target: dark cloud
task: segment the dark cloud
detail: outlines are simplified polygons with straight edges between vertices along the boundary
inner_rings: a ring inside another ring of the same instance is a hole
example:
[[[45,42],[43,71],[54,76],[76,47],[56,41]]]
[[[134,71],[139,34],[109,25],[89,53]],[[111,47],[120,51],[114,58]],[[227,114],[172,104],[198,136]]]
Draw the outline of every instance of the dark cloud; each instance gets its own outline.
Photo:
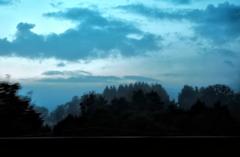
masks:
[[[122,78],[114,76],[78,76],[80,77],[75,77],[65,78],[48,78],[40,80],[40,82],[51,83],[51,82],[54,83],[106,83],[122,83],[130,81],[137,82],[149,82],[147,83],[154,82],[160,82],[157,80],[145,77],[138,76],[134,76],[134,79],[133,76],[129,77],[127,76]]]
[[[48,71],[41,74],[48,76],[57,75],[64,75],[64,72],[60,71]]]
[[[136,13],[149,17],[157,19],[180,20],[184,19],[193,22],[194,24],[193,28],[198,35],[206,38],[218,43],[228,42],[230,40],[238,38],[240,34],[240,6],[234,5],[227,2],[219,4],[218,6],[208,5],[205,10],[195,9],[187,9],[171,11],[167,11],[161,10],[157,8],[150,8],[140,4],[134,5],[119,6],[118,8],[128,11]]]
[[[62,63],[58,63],[57,66],[58,67],[65,67],[67,65],[65,63],[61,62]]]
[[[75,76],[76,77],[72,76],[74,77],[64,78],[47,78],[40,80],[40,82],[49,83],[116,83],[120,81],[121,81],[121,79],[117,77],[113,76],[77,76],[79,77]]]
[[[178,4],[189,4],[193,1],[191,0],[169,0],[173,3]]]
[[[211,52],[219,54],[224,57],[227,57],[234,58],[238,57],[238,54],[235,52],[231,50],[227,49],[215,49]]]
[[[223,62],[230,67],[233,68],[235,67],[235,65],[232,61],[226,60]]]
[[[57,8],[63,5],[65,3],[61,2],[51,2],[50,4],[53,8]]]
[[[47,71],[42,74],[45,76],[49,76],[49,78],[46,78],[39,81],[41,82],[45,82],[52,83],[50,82],[61,83],[103,83],[122,83],[131,81],[144,82],[158,82],[160,81],[152,78],[141,76],[131,76],[133,75],[121,77],[113,76],[99,76],[93,75],[89,72],[80,70],[77,71]],[[67,76],[67,78],[61,77],[58,76]]]
[[[95,57],[100,54],[104,56],[112,52],[112,50],[119,50],[123,55],[128,56],[141,54],[147,51],[156,50],[159,48],[158,44],[161,38],[152,34],[143,33],[137,28],[132,25],[122,21],[105,18],[97,11],[81,8],[74,8],[61,12],[56,12],[43,14],[46,17],[73,20],[79,22],[79,25],[73,29],[69,29],[63,33],[59,34],[52,34],[45,36],[34,33],[30,30],[35,26],[34,24],[22,23],[18,24],[17,28],[16,39],[12,41],[8,41],[7,39],[0,39],[0,55],[8,55],[11,53],[26,57],[56,57],[62,59],[67,59],[72,60],[89,57]],[[126,37],[130,34],[137,34],[143,36],[140,40]]]
[[[86,71],[80,70],[77,70],[73,71],[47,71],[42,74],[42,75],[49,76],[60,76],[58,75],[62,76],[66,76],[75,77],[89,75],[89,76],[92,75],[91,73]]]
[[[213,56],[219,55],[221,57],[234,59],[232,58],[238,58],[238,53],[234,51],[228,49],[218,48],[206,48],[202,49],[202,52],[200,52],[202,55]]]
[[[145,16],[153,18],[162,19],[175,20],[179,20],[185,18],[184,15],[177,12],[167,12],[158,8],[154,8],[148,7],[142,4],[131,4],[133,5],[129,5],[119,6],[115,8],[120,9],[128,11]]]
[[[20,32],[27,32],[36,26],[33,24],[23,23],[19,23],[17,26],[17,30]]]
[[[193,1],[191,0],[165,0],[165,1],[175,4],[184,5],[189,4]],[[161,0],[155,0],[158,1],[163,1]]]
[[[0,5],[7,5],[11,4],[16,0],[0,0]]]
[[[212,5],[208,5],[208,7],[204,10],[199,10],[193,11],[189,13],[188,18],[192,20],[193,22],[197,23],[197,26],[195,27],[194,28],[197,34],[207,38],[220,43],[222,42],[226,42],[232,39],[236,39],[240,34],[240,6],[232,5],[226,2],[226,3],[219,4],[217,7]]]
[[[110,21],[102,16],[99,12],[95,10],[91,10],[87,8],[71,8],[64,11],[55,12],[51,12],[43,14],[44,16],[49,17],[64,19],[71,20],[75,21],[82,22],[85,24],[94,25],[98,25],[103,27],[104,26],[108,26]],[[113,21],[111,22],[115,22],[117,21]]]
[[[166,73],[162,73],[161,75],[162,77],[166,77],[173,78],[181,77],[185,74],[179,73],[175,73],[170,72]]]

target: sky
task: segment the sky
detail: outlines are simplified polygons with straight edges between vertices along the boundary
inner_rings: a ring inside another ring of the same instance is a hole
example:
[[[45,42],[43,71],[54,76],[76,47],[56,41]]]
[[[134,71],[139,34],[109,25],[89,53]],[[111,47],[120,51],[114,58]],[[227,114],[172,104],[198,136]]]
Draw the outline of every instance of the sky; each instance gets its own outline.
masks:
[[[20,82],[22,86],[21,94],[31,94],[33,103],[41,106],[45,106],[51,109],[69,100],[74,96],[93,90],[100,92],[106,85],[117,85],[121,83],[129,83],[140,81],[151,83],[161,83],[169,92],[172,98],[176,98],[181,87],[186,84],[194,86],[206,86],[212,84],[227,84],[235,90],[240,90],[240,0],[234,0],[129,0],[66,0],[0,0],[0,79]]]

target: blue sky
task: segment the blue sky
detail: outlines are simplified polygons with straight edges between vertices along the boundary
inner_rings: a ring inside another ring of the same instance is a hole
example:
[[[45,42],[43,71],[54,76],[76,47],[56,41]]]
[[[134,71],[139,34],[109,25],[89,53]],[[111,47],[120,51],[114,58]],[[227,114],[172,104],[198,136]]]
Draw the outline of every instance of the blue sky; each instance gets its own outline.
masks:
[[[179,88],[185,84],[200,86],[219,83],[226,84],[237,90],[240,88],[240,2],[236,0],[204,0],[200,1],[194,0],[106,0],[102,1],[96,0],[43,0],[39,1],[35,0],[0,0],[0,74],[0,79],[6,79],[6,74],[11,76],[10,80],[20,82],[23,86],[23,93],[32,90],[33,94],[33,100],[36,104],[46,106],[51,108],[68,100],[75,95],[79,95],[90,90],[100,91],[105,85],[110,84],[128,83],[137,81],[158,82],[164,85],[170,92],[172,96],[176,97]]]

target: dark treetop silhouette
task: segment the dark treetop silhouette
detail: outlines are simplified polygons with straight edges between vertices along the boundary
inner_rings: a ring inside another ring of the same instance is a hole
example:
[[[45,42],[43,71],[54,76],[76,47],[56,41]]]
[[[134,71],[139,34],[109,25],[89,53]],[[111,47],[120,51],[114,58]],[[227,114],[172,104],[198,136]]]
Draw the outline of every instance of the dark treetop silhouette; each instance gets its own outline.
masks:
[[[0,132],[0,136],[4,137],[13,136],[42,136],[47,128],[43,127],[42,122],[43,124],[43,122],[38,113],[36,113],[32,106],[29,105],[30,99],[27,97],[23,97],[17,96],[17,92],[20,88],[20,85],[16,83],[10,84],[12,83],[10,83],[4,82],[0,83],[0,123],[1,127]]]
[[[190,86],[184,86],[179,96],[178,103],[169,100],[169,96],[165,90],[161,85],[157,84],[150,85],[145,83],[138,83],[126,85],[121,85],[118,87],[106,87],[102,94],[98,94],[91,92],[80,97],[73,97],[72,101],[60,106],[54,111],[50,113],[44,108],[30,105],[30,98],[17,96],[17,92],[20,88],[19,84],[4,82],[0,84],[0,118],[1,125],[0,136],[4,137],[13,136],[106,136],[119,136],[123,135],[136,136],[163,136],[180,135],[188,136],[195,135],[206,136],[204,135],[217,136],[223,135],[234,136],[240,134],[240,119],[239,115],[240,111],[240,94],[233,91],[228,87],[224,85],[215,85],[204,88],[194,88]],[[46,123],[43,125],[43,120]],[[46,125],[51,126],[51,129]]]

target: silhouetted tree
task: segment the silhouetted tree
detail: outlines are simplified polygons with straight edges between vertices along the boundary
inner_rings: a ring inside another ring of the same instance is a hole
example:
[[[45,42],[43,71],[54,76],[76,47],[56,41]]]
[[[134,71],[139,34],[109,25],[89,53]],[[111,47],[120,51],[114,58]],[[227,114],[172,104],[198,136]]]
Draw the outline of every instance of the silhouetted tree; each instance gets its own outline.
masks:
[[[36,106],[33,106],[33,107],[37,114],[38,113],[39,113],[42,120],[43,119],[45,121],[46,121],[49,115],[49,112],[47,108],[46,107],[38,106],[34,105]]]
[[[164,107],[164,101],[163,103],[162,99],[157,92],[152,91],[148,93],[146,93],[146,101],[147,101],[145,105],[147,110],[153,111],[162,110]]]
[[[142,90],[137,90],[139,91],[134,91],[132,97],[132,104],[136,110],[144,110],[144,109],[146,105],[146,100],[145,95]]]
[[[193,87],[186,85],[185,85],[182,90],[178,97],[178,102],[181,108],[186,109],[184,110],[189,110],[193,104],[195,104],[198,98],[198,93]]]
[[[18,90],[20,89],[20,85],[16,83],[2,82],[0,84],[0,123],[1,127],[0,132],[0,136],[36,136],[41,134],[43,120],[40,117],[40,115],[36,113],[32,106],[30,106],[30,98],[26,97],[21,97],[17,95]]]
[[[234,93],[231,88],[225,85],[222,85],[218,84],[216,85],[209,86],[206,88],[201,88],[200,91],[200,99],[204,102],[210,107],[214,107],[212,106],[219,101],[220,102],[225,105],[230,104],[233,97]]]
[[[109,102],[115,98],[119,98],[123,97],[127,100],[130,101],[134,92],[134,91],[138,91],[140,90],[144,92],[142,93],[148,93],[152,91],[156,92],[161,98],[164,103],[167,104],[169,103],[169,97],[166,91],[160,84],[156,84],[150,85],[146,83],[139,82],[135,82],[137,83],[125,85],[119,85],[119,87],[117,88],[113,86],[109,87],[108,86],[104,89],[103,96]]]
[[[92,136],[115,135],[150,135],[154,136],[161,135],[228,135],[239,135],[239,122],[234,119],[228,109],[230,103],[234,109],[239,103],[239,95],[234,93],[226,86],[208,86],[210,87],[200,89],[189,86],[185,86],[179,96],[179,102],[169,101],[168,95],[162,87],[157,85],[150,85],[143,83],[134,83],[136,84],[124,85],[120,85],[118,88],[108,87],[104,90],[103,94],[90,93],[82,96],[80,104],[81,109],[81,113],[79,117],[68,116],[68,117],[57,124],[54,128],[54,135],[60,135],[83,136],[88,135]],[[211,103],[215,102],[213,105],[209,105],[207,100],[211,97],[206,97],[206,93],[212,96],[214,101],[209,102]],[[112,90],[115,94],[110,94]]]
[[[204,112],[208,109],[204,103],[200,100],[198,99],[196,103],[192,106],[190,111],[194,113],[199,113]]]
[[[87,116],[93,114],[94,114],[94,113],[97,109],[105,107],[107,105],[107,101],[105,100],[103,96],[99,95],[97,95],[93,92],[92,92],[88,94],[87,94],[83,96],[82,96],[80,105],[81,109],[81,112],[82,116]]]
[[[74,96],[71,101],[67,102],[66,104],[60,105],[54,110],[48,114],[48,116],[44,118],[46,124],[51,125],[49,126],[54,126],[56,124],[60,121],[64,119],[69,115],[75,116],[79,116],[80,112],[80,107],[79,105],[81,101],[79,97],[75,96]]]
[[[117,94],[117,91],[115,87],[113,86],[112,85],[109,89],[108,85],[104,90],[103,92],[103,96],[109,103],[112,99],[116,98]]]
[[[230,111],[233,116],[240,122],[240,92],[238,93],[236,93],[233,98],[231,103],[229,104],[228,105]]]
[[[129,103],[125,98],[121,97],[123,98],[116,98],[111,101],[111,107],[110,105],[111,111],[115,114],[121,114],[131,109],[130,105],[129,107]]]

